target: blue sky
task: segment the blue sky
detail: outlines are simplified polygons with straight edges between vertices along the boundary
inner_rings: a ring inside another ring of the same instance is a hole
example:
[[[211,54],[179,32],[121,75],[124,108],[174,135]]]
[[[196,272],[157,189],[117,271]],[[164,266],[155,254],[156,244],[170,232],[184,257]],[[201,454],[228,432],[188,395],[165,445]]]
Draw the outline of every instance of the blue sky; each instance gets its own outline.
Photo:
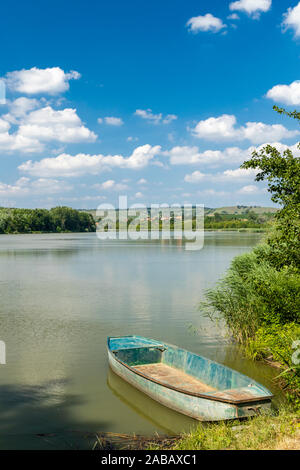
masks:
[[[119,194],[127,194],[130,203],[202,203],[210,207],[239,204],[271,205],[265,186],[254,182],[255,173],[239,170],[240,164],[249,157],[253,149],[267,143],[273,143],[283,150],[287,144],[296,151],[300,133],[296,122],[276,114],[271,108],[275,104],[291,109],[299,109],[300,101],[299,61],[300,57],[300,2],[291,0],[184,0],[139,0],[59,1],[48,2],[32,1],[2,2],[0,78],[6,89],[6,104],[0,104],[0,205],[24,207],[50,207],[63,204],[79,208],[94,208],[102,202],[116,203]]]

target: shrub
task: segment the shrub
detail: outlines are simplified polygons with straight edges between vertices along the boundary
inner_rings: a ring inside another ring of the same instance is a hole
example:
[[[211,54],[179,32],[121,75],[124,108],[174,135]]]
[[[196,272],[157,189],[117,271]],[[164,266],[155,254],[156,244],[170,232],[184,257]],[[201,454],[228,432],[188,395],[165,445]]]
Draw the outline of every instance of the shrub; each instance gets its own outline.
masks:
[[[290,323],[281,326],[279,329],[277,325],[273,325],[266,327],[260,327],[257,331],[254,338],[249,340],[245,349],[247,356],[253,359],[260,359],[267,358],[279,362],[283,365],[284,370],[279,376],[285,383],[288,388],[292,389],[294,394],[298,397],[297,402],[300,406],[300,364],[298,364],[299,358],[299,347],[296,342],[300,340],[300,325],[295,323]]]
[[[300,309],[300,275],[295,268],[286,266],[279,271],[265,259],[271,248],[266,245],[261,245],[249,253],[236,257],[233,261],[229,270],[224,278],[219,282],[215,288],[206,292],[206,301],[200,303],[200,307],[208,316],[223,318],[233,333],[234,337],[243,343],[254,337],[258,328],[263,325],[280,324],[299,321]]]

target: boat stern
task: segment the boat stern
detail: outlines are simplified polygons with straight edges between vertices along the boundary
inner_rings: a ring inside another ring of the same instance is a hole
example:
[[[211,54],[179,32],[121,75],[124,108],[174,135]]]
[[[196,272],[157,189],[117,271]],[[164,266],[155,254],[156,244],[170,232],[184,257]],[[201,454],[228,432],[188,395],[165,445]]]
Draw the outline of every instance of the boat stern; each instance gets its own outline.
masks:
[[[252,403],[237,405],[237,410],[236,417],[239,418],[244,418],[256,416],[265,413],[269,413],[271,410],[272,404],[271,399],[267,399],[266,401],[260,401]]]

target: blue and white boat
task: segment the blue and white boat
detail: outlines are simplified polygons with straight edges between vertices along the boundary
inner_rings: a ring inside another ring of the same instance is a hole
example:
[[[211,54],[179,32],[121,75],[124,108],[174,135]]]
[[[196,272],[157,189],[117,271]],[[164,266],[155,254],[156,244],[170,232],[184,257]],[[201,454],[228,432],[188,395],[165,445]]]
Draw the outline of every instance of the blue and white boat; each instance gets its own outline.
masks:
[[[119,337],[108,337],[107,341],[109,362],[111,369],[130,384],[165,406],[200,421],[212,421],[229,420],[253,416],[271,407],[272,394],[268,389],[246,376],[223,365],[173,345],[138,336],[123,336]]]

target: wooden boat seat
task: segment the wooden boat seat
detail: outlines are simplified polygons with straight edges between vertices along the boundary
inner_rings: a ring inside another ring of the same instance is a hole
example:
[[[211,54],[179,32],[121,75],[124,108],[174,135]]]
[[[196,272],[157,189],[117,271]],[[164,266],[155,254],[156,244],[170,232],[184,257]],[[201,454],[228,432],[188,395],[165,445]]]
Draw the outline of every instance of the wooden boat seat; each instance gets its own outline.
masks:
[[[160,382],[169,384],[172,387],[193,393],[203,393],[212,392],[216,391],[216,389],[202,382],[196,378],[174,367],[169,366],[163,363],[154,363],[143,365],[136,366],[133,368],[145,376],[146,376]]]

